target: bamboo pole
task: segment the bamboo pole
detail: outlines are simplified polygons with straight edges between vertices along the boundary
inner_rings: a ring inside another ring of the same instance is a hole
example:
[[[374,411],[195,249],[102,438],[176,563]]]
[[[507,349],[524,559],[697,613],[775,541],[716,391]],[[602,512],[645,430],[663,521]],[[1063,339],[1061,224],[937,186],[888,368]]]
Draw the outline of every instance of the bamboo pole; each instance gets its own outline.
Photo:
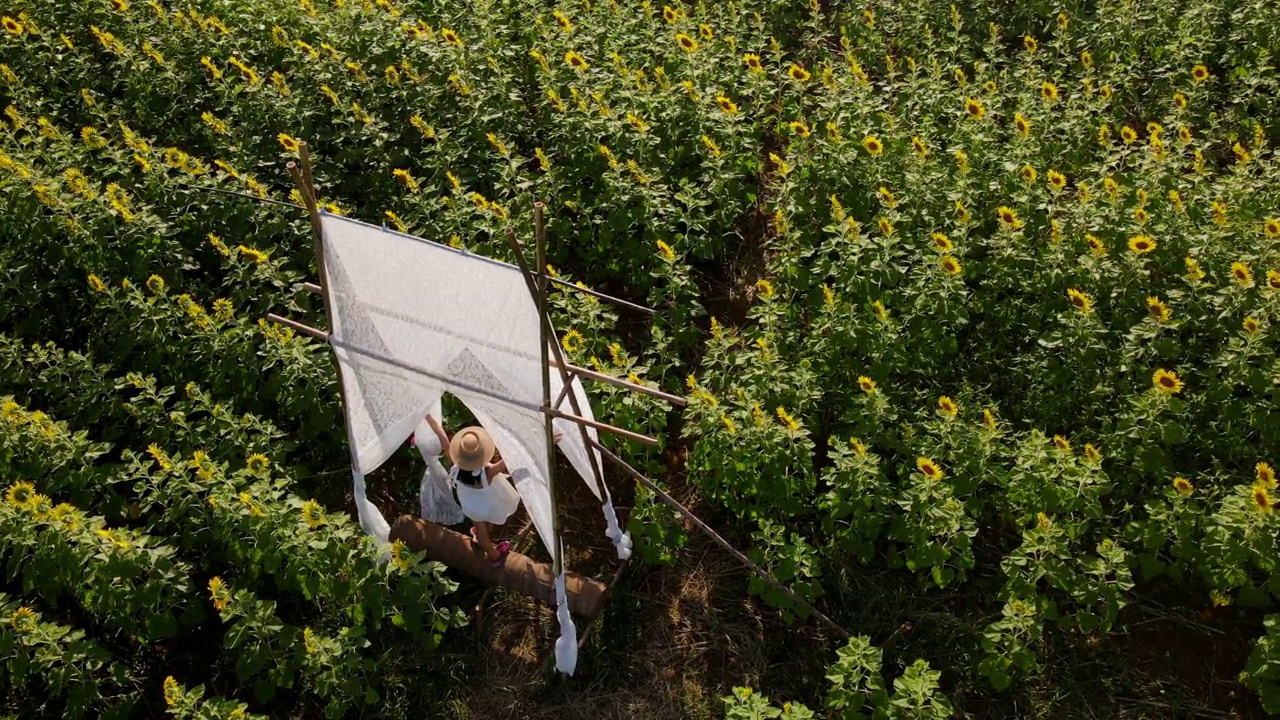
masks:
[[[742,564],[789,597],[797,604],[830,627],[844,638],[849,638],[851,634],[783,584],[730,544],[713,529],[641,473],[598,442],[592,443],[605,457],[618,465],[626,472],[656,495],[666,504],[677,511],[696,526],[706,535],[737,559]]]
[[[567,289],[586,294],[597,298],[606,300],[622,306],[650,315],[656,314],[655,310],[644,306],[614,297],[598,291],[583,287],[559,278],[547,277],[550,282]]]
[[[545,268],[545,227],[543,215],[544,204],[539,201],[534,204],[536,233],[540,247],[538,256],[540,272],[537,277],[542,278],[541,288],[545,288],[546,277]],[[531,292],[534,288],[534,277],[529,271],[523,250],[513,231],[509,227],[506,235]],[[562,381],[567,386],[572,384],[573,379],[567,370],[568,364],[564,357],[558,342],[544,342],[544,347],[548,345],[555,355],[555,365],[560,372]],[[586,430],[588,422],[581,418],[582,412],[575,393],[569,392],[567,396],[573,411],[580,418],[579,427],[584,447],[590,449],[592,440]],[[594,453],[588,452],[588,457],[597,486],[603,492],[607,493],[607,489],[604,485],[604,477]],[[554,337],[554,332],[549,315],[543,311],[541,319],[543,326],[543,332]],[[641,435],[626,431],[617,434],[649,444],[647,439],[640,441]],[[553,413],[561,413],[557,408],[547,407],[547,411]],[[657,446],[656,440],[651,444]]]
[[[552,406],[549,361],[549,345],[552,340],[547,319],[547,284],[545,280],[545,270],[540,270],[535,297],[539,315],[542,388],[543,394],[546,463],[551,515],[551,535],[556,546],[552,548],[553,560],[553,574],[558,578],[564,570],[563,554],[564,550],[559,528],[558,498],[555,467],[555,441],[554,418],[551,414]],[[536,234],[536,256],[539,269],[545,267],[545,232],[543,222],[543,204],[537,201],[534,205]]]
[[[305,211],[307,209],[304,205],[300,205],[290,202],[282,201],[267,197],[260,197],[255,194],[215,187],[203,186],[177,181],[170,181],[175,185],[186,188],[234,196],[255,201],[260,203],[267,204],[278,205]]]
[[[288,327],[298,332],[321,341],[328,341],[329,334],[324,331],[284,317],[269,312],[266,317],[270,321]]]
[[[268,312],[267,319],[322,341],[327,341],[332,345],[408,371],[423,375],[432,379],[458,386],[470,392],[482,395],[491,399],[526,409],[540,410],[558,418],[597,429],[651,446],[659,444],[656,438],[631,431],[592,419],[561,411],[551,406],[545,406],[538,408],[516,402],[509,398],[477,386],[472,386],[438,374],[424,368],[406,363],[399,360],[334,340],[331,335],[324,331]]]
[[[682,397],[642,385],[638,385],[627,380],[572,364],[565,364],[556,366],[574,374],[633,391],[659,398],[676,407],[687,407],[687,400]]]
[[[332,291],[328,282],[323,243],[323,232],[316,194],[312,179],[311,166],[308,143],[302,139],[299,143],[299,155],[302,166],[301,170],[293,161],[288,162],[286,167],[298,186],[307,208],[313,234],[313,244],[325,313],[332,323],[334,316],[332,309]],[[336,354],[336,350],[330,341],[330,354],[333,359],[337,386],[343,414],[343,423],[348,435],[349,451],[353,469],[359,469],[357,445],[350,435],[350,428],[345,417],[348,400],[342,370]],[[329,334],[325,333],[324,339],[329,340]]]
[[[555,366],[559,372],[566,395],[575,414],[581,417],[582,411],[576,395],[571,389],[575,380],[568,370],[569,366],[558,343],[554,341],[554,329],[545,305],[549,278],[546,272],[544,203],[537,201],[534,205],[534,213],[537,249],[537,283],[543,337],[543,360],[546,364],[548,349],[555,352]],[[591,452],[592,440],[587,431],[587,423],[579,422],[578,426],[597,487],[607,498],[609,494],[596,453]],[[513,231],[508,228],[507,237],[531,291],[535,285],[526,263],[524,253]],[[588,626],[578,644],[579,649],[590,636],[594,628],[593,624]],[[615,582],[620,578],[628,563],[625,559],[615,574]],[[558,517],[556,510],[556,500],[553,487],[552,500],[553,519]],[[550,369],[547,367],[544,383],[549,388]],[[558,408],[547,407],[547,413],[559,413]],[[601,605],[607,598],[608,589]],[[561,542],[557,532],[556,541]]]
[[[602,422],[548,407],[543,410],[549,415],[576,423],[581,427],[591,427],[599,430],[603,430],[620,437],[638,442],[653,447],[659,444],[658,440],[650,436],[621,428]],[[571,393],[568,398],[574,399]]]
[[[558,410],[561,406],[566,396],[572,388],[572,386],[568,384],[563,384],[560,392],[555,400],[552,404],[552,408]]]
[[[643,385],[638,385],[626,380],[570,363],[563,366],[571,373],[590,379],[632,391],[658,398],[676,407],[686,407],[688,402],[685,398]],[[323,290],[319,285],[305,281],[302,285],[304,290],[317,294],[322,294]],[[562,397],[552,404],[556,408],[560,407],[564,392],[562,389]],[[550,364],[558,367],[553,359]]]

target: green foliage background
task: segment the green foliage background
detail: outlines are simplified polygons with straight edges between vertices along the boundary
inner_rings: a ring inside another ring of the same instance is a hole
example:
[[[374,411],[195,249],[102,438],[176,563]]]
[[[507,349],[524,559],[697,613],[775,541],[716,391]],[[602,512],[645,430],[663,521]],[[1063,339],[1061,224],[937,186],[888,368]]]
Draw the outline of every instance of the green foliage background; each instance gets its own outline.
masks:
[[[834,659],[826,712],[919,716],[952,712],[939,688],[976,682],[1000,694],[1039,674],[1045,633],[1105,636],[1143,587],[1175,587],[1188,604],[1271,609],[1277,597],[1275,488],[1280,398],[1280,174],[1274,160],[1280,10],[1272,3],[1193,0],[1173,8],[1152,3],[785,3],[763,0],[666,6],[642,2],[362,2],[351,0],[59,3],[19,0],[0,29],[0,398],[0,477],[10,489],[0,510],[0,555],[9,571],[0,598],[0,660],[7,683],[48,689],[48,703],[9,693],[15,712],[232,717],[247,713],[374,713],[388,688],[378,660],[393,648],[433,649],[462,621],[443,570],[393,547],[389,564],[338,506],[345,450],[325,348],[259,321],[269,310],[317,318],[308,224],[283,168],[307,139],[325,209],[504,258],[503,227],[530,235],[532,199],[549,200],[554,271],[659,308],[651,328],[621,321],[614,310],[575,293],[554,298],[564,346],[578,362],[693,398],[680,423],[655,402],[610,388],[598,391],[596,415],[688,447],[687,480],[761,564],[839,619],[860,568],[889,568],[918,579],[920,594],[967,587],[994,611],[960,654],[972,660],[940,676],[926,661],[891,669],[861,636]],[[645,560],[669,563],[687,538],[670,513],[639,489],[629,521]],[[1275,710],[1274,620],[1241,677]],[[739,688],[727,701],[732,716],[804,715]],[[201,666],[165,668],[165,653],[194,642],[222,649]],[[754,580],[747,587],[791,619],[803,610]],[[654,475],[661,457],[619,447]]]

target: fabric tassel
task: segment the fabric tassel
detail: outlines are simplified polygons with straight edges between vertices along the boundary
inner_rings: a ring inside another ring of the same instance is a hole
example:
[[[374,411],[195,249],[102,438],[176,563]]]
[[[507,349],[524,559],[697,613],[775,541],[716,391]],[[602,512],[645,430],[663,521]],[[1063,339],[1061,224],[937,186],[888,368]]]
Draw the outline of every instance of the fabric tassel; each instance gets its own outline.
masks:
[[[577,631],[569,612],[565,584],[565,575],[563,571],[555,580],[555,586],[557,602],[557,615],[562,633],[555,643],[555,653],[557,670],[571,676],[575,673],[578,658]]]
[[[618,519],[610,497],[602,506],[602,510],[607,526],[606,533],[615,546],[619,560],[627,560],[631,556],[632,546],[632,541],[628,533],[622,531],[619,525]]]
[[[365,480],[361,473],[353,468],[354,493],[359,521],[363,530],[383,543],[389,542],[390,526],[378,508],[367,499]]]

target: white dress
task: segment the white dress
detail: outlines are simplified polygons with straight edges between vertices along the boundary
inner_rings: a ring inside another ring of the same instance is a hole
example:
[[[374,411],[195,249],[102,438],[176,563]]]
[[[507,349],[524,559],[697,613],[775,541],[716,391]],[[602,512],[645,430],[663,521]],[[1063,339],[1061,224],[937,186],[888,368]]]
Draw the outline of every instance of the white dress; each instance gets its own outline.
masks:
[[[438,436],[424,420],[416,430],[416,446],[427,465],[420,484],[420,502],[421,518],[446,526],[460,524],[466,520],[466,516],[453,495],[451,478],[439,460],[442,450]]]
[[[449,478],[453,483],[463,510],[467,517],[474,521],[500,525],[504,524],[519,506],[520,497],[505,474],[499,475],[492,479],[487,479],[487,473],[481,472],[482,487],[476,488],[457,482],[459,467],[455,466],[449,470]]]

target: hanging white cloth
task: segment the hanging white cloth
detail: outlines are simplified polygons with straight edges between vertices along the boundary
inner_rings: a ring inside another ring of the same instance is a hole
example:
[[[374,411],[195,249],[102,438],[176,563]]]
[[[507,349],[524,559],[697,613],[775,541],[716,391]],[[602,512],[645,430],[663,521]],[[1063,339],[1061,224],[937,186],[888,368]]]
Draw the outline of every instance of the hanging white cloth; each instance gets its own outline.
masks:
[[[330,343],[337,359],[345,396],[344,410],[352,453],[358,512],[365,531],[385,541],[389,528],[377,508],[364,497],[363,476],[381,465],[404,441],[446,391],[458,397],[489,432],[507,464],[513,488],[523,502],[546,549],[558,548],[558,539],[553,537],[543,405],[542,331],[539,312],[518,267],[322,211],[321,218],[322,250],[331,315]],[[606,485],[597,482],[589,452],[600,467],[599,454],[586,446],[575,424],[557,419],[556,428],[564,435],[561,448],[601,504],[608,531],[620,558],[630,555],[631,541],[619,526]],[[571,658],[558,648],[575,631],[562,598],[556,614],[563,612],[557,655],[559,669],[568,673],[576,663],[576,639]],[[590,405],[579,381],[571,389],[584,415],[591,418]],[[440,491],[434,477],[424,477],[424,495]],[[558,373],[550,372],[554,394],[562,387]],[[435,504],[420,500],[425,515]]]

